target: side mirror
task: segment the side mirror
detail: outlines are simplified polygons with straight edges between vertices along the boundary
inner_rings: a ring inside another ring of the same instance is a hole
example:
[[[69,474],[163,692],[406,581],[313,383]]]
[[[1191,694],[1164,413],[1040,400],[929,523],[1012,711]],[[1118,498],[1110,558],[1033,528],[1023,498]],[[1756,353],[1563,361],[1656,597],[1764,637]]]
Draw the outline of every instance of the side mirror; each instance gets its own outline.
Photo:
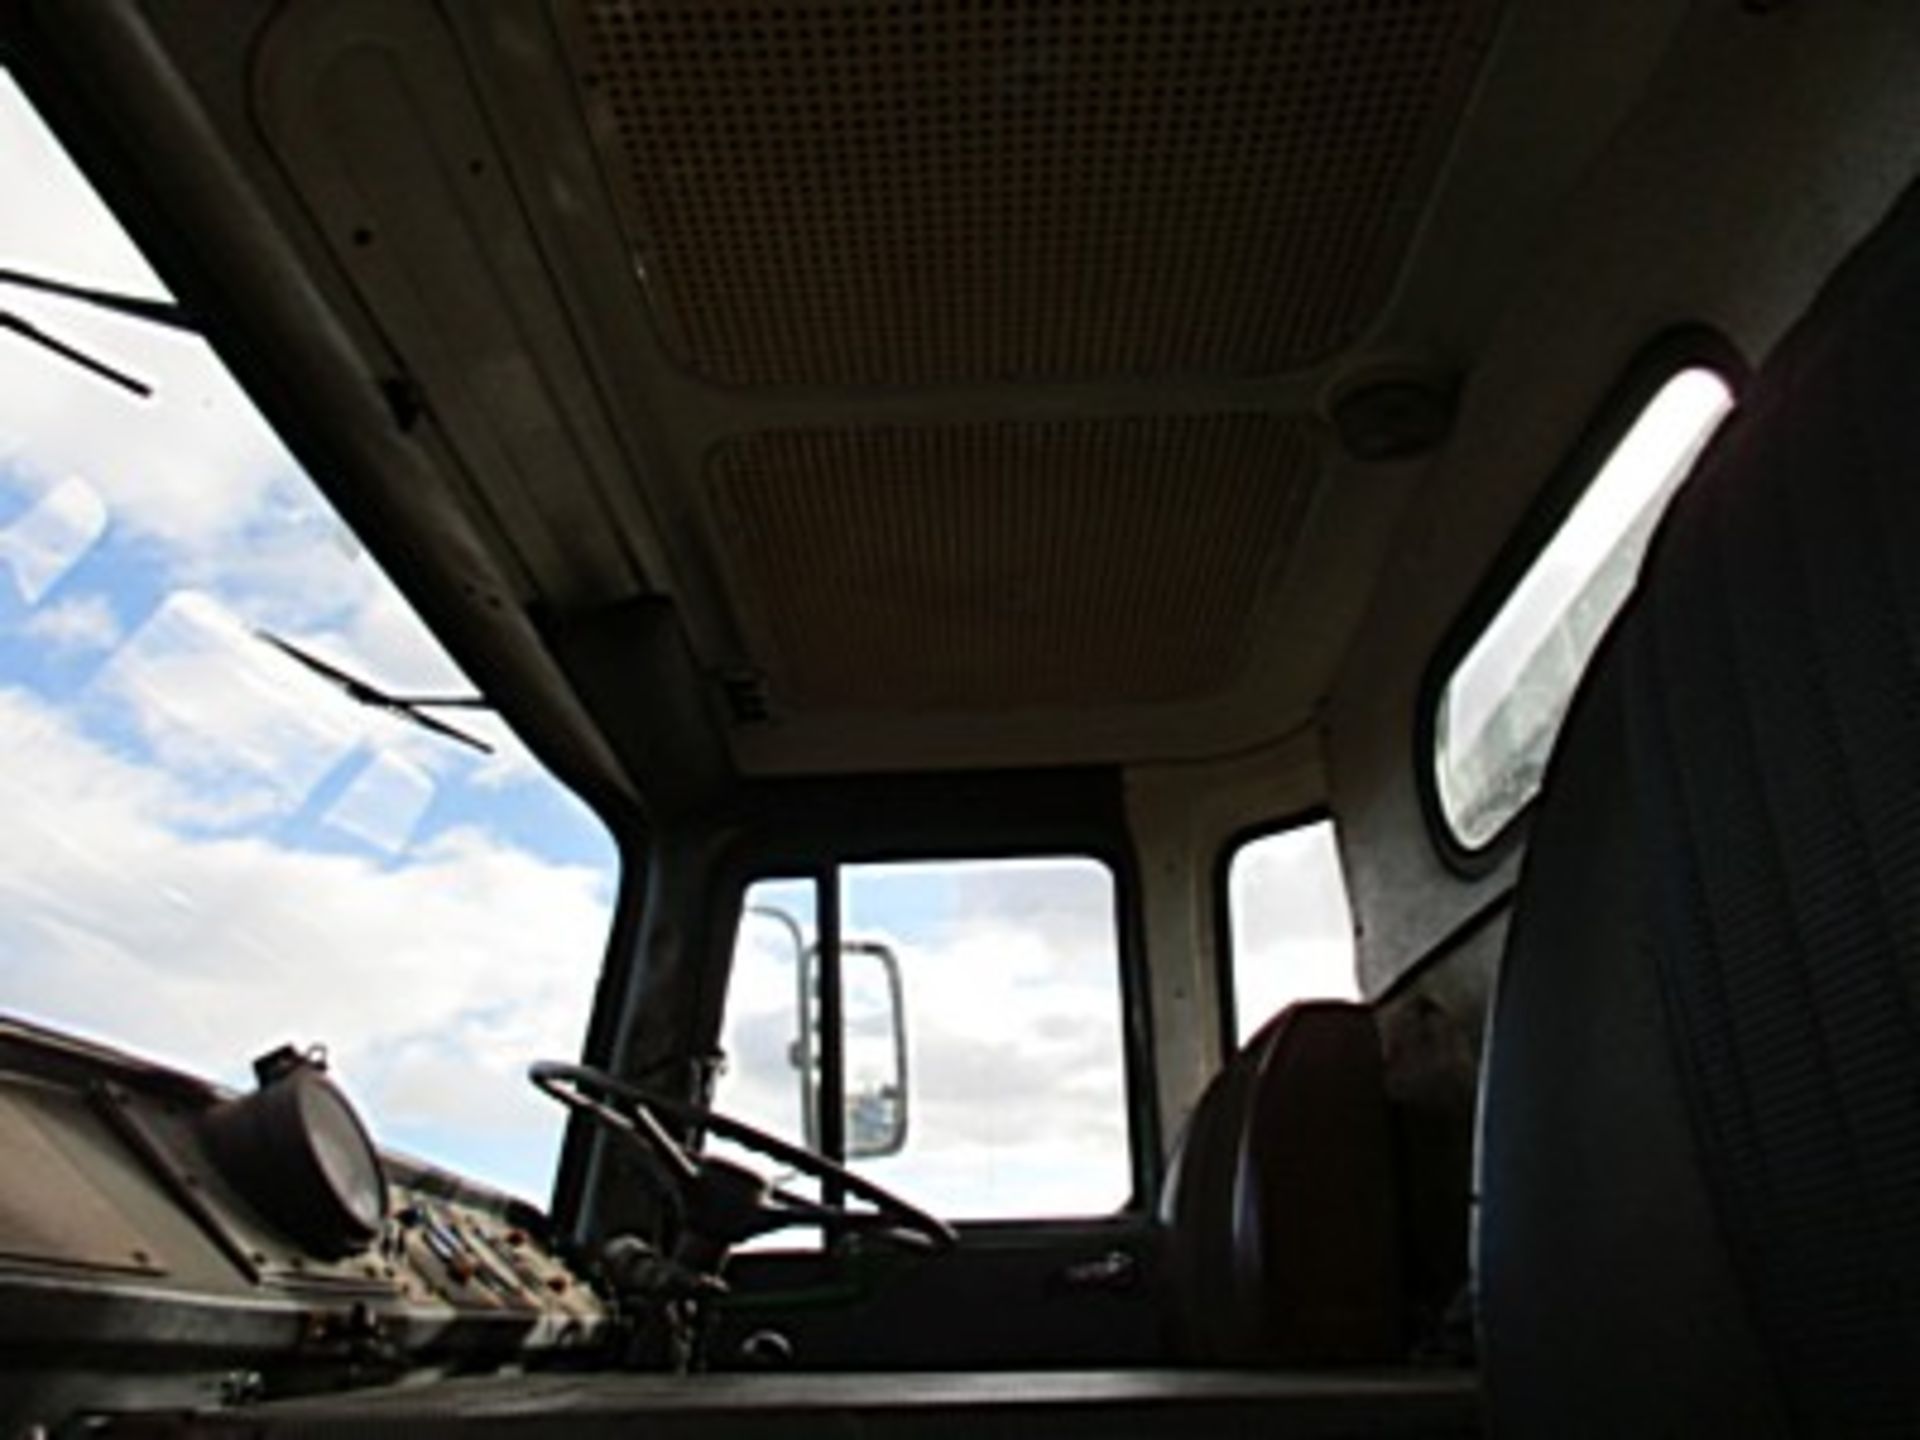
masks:
[[[841,946],[841,1022],[845,1083],[841,1092],[847,1108],[847,1159],[872,1160],[878,1156],[896,1156],[906,1145],[906,1002],[900,981],[900,956],[877,941],[842,941]],[[801,984],[798,997],[802,1036],[793,1045],[793,1063],[801,1073],[801,1111],[808,1148],[820,1149],[820,949],[811,946],[801,951]]]
[[[902,972],[893,949],[877,941],[843,940],[840,963],[846,1159],[879,1158],[901,1152],[909,1134],[908,1046]],[[799,924],[782,910],[754,905],[748,912],[778,923],[791,939],[796,960],[795,1014],[798,1033],[788,1052],[798,1076],[804,1139],[809,1148],[819,1149],[819,951],[805,943]]]
[[[900,1153],[908,1136],[907,1045],[901,971],[895,952],[880,942],[846,941],[841,950],[842,1011],[844,1034],[844,1086],[846,1150],[849,1158],[873,1158]]]

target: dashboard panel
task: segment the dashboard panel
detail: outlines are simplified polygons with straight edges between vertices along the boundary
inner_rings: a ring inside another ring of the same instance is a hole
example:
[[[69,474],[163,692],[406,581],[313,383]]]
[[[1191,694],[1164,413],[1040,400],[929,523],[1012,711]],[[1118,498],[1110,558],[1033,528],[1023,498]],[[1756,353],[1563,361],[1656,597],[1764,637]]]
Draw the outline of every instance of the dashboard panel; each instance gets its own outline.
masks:
[[[413,1375],[591,1361],[610,1336],[609,1310],[560,1254],[544,1216],[527,1203],[394,1152],[377,1153],[377,1188],[353,1190],[356,1222],[324,1239],[297,1202],[322,1171],[352,1188],[351,1117],[322,1123],[311,1170],[251,1130],[237,1150],[230,1118],[280,1085],[300,1090],[305,1125],[335,1106],[310,1059],[247,1097],[118,1052],[0,1016],[0,1433],[15,1434],[81,1407],[197,1405],[258,1395],[296,1394]]]

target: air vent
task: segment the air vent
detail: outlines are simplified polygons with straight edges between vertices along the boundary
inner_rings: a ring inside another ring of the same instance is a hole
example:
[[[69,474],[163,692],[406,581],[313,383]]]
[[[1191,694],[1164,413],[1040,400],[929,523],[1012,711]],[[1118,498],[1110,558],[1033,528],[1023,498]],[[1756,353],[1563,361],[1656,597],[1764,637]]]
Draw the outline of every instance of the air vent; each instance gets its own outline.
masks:
[[[709,478],[737,600],[754,628],[771,638],[774,692],[805,706],[848,709],[971,708],[1108,704],[1190,698],[1222,687],[1239,672],[1266,579],[1287,560],[1315,454],[1303,427],[1265,417],[1231,416],[762,433],[722,447],[709,462]]]
[[[919,3],[790,0],[772,5],[573,0],[562,8],[584,106],[662,335],[684,365],[730,384],[856,384],[1180,372],[1273,374],[1326,355],[1351,340],[1384,301],[1477,71],[1498,0],[1087,0],[929,0]]]

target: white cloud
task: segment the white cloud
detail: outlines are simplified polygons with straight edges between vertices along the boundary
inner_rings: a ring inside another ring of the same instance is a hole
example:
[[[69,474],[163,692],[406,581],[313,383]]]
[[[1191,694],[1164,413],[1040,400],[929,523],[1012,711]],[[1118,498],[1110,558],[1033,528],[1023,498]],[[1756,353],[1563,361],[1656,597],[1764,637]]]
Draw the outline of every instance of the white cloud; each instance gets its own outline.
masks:
[[[433,797],[434,781],[423,769],[392,753],[376,753],[351,781],[325,813],[326,822],[382,850],[397,854],[405,849]]]
[[[141,376],[156,387],[158,397],[146,402],[108,389],[100,382],[41,351],[0,334],[0,392],[8,395],[11,429],[0,429],[0,462],[42,486],[74,473],[83,474],[102,498],[114,522],[172,547],[195,545],[240,533],[268,493],[273,476],[292,468],[282,447],[202,341],[89,312],[61,302],[8,299],[8,304],[54,334]]]
[[[126,719],[166,770],[195,782],[182,799],[183,809],[204,821],[250,819],[298,807],[328,773],[361,743],[366,724],[354,706],[314,675],[254,637],[218,598],[201,591],[178,591],[166,597],[91,682],[87,699]]]
[[[175,573],[196,583],[217,588],[227,606],[249,626],[270,630],[391,694],[467,697],[478,693],[406,601],[305,482],[296,478],[277,484],[251,529],[239,541],[180,558]],[[438,779],[456,773],[469,782],[492,789],[547,782],[545,773],[513,732],[490,711],[465,709],[442,716],[493,747],[492,756],[483,756],[389,716],[358,710],[357,732],[361,740]]]
[[[108,651],[120,643],[122,632],[118,618],[109,602],[102,596],[86,593],[44,604],[26,619],[23,628],[28,635],[55,649],[70,651]]]
[[[78,735],[58,714],[16,691],[0,691],[0,743],[11,757],[0,783],[9,817],[0,844],[0,1008],[15,1009],[238,1082],[250,1056],[284,1041],[328,1043],[338,1071],[370,1108],[376,1127],[478,1126],[523,1152],[508,1178],[525,1184],[549,1162],[559,1114],[523,1083],[524,1064],[542,1054],[577,1054],[604,942],[609,899],[599,870],[550,862],[477,831],[443,834],[411,865],[386,869],[361,858],[289,850],[258,837],[199,838],[177,830],[170,817],[193,809],[178,782],[112,755]]]
[[[0,172],[9,177],[9,189],[17,199],[0,213],[0,253],[10,258],[58,256],[68,279],[83,279],[153,298],[166,294],[153,271],[123,233],[109,211],[75,171],[55,139],[40,125],[11,76],[0,68]]]
[[[327,810],[328,822],[385,850],[402,849],[442,783],[457,775],[491,785],[500,771],[546,784],[544,775],[501,723],[489,715],[463,712],[454,723],[512,750],[481,758],[398,717],[360,704],[252,631],[224,599],[204,591],[180,590],[167,595],[96,675],[83,698],[94,714],[121,721],[138,735],[165,769],[196,781],[189,802],[193,818],[203,823],[239,823],[299,808],[340,765],[366,750],[374,752]],[[352,672],[361,665],[350,645],[333,634],[292,630],[285,636],[319,659]],[[375,670],[361,676],[396,690],[407,689]]]
[[[154,400],[138,400],[16,336],[0,335],[0,393],[8,397],[7,419],[0,422],[0,463],[45,486],[78,472],[96,487],[114,521],[170,544],[192,543],[243,528],[275,476],[291,468],[282,448],[203,341],[190,335],[107,314],[70,302],[9,288],[3,304],[59,338],[131,372],[156,387]],[[16,202],[0,208],[0,264],[56,279],[151,296],[164,294],[156,278],[98,198],[33,115],[9,77],[0,71],[0,169]]]
[[[34,606],[97,544],[109,524],[106,505],[86,481],[70,476],[44,491],[21,516],[0,531],[0,564],[4,564],[24,602]]]

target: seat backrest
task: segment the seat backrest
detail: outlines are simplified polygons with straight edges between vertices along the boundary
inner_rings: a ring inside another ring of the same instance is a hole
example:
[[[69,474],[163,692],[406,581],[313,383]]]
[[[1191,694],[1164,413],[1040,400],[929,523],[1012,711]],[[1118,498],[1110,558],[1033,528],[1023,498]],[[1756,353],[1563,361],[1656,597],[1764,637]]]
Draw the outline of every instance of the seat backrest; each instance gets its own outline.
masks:
[[[1393,1159],[1379,1036],[1370,1010],[1341,1001],[1313,1001],[1290,1006],[1257,1032],[1212,1082],[1196,1107],[1174,1157],[1160,1209],[1167,1239],[1164,1261],[1177,1349],[1188,1359],[1215,1364],[1312,1364],[1390,1360],[1403,1353]]]
[[[1920,203],[1910,197],[1844,268],[1768,364],[1674,506],[1651,551],[1640,586],[1583,684],[1545,783],[1497,992],[1482,1103],[1477,1280],[1490,1417],[1501,1434],[1920,1433]]]

